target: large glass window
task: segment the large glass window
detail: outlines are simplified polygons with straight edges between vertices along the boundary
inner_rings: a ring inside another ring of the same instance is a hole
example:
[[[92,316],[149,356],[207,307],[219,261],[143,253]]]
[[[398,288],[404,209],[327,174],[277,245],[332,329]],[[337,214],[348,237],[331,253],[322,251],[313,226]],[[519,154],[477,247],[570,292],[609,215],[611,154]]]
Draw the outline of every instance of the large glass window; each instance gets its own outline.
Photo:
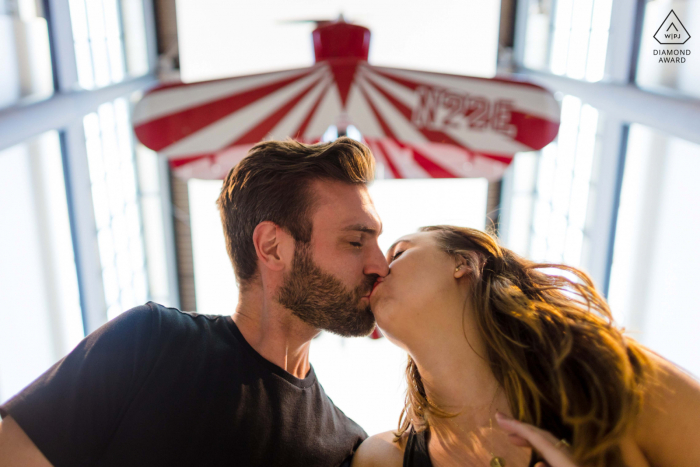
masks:
[[[630,130],[616,232],[609,296],[610,304],[618,322],[626,326],[634,338],[700,377],[700,345],[697,338],[697,331],[700,327],[700,307],[697,300],[697,266],[700,262],[700,249],[697,242],[700,237],[700,187],[697,182],[697,175],[700,171],[700,145],[664,134],[642,125],[633,125]]]
[[[47,23],[41,7],[43,3],[32,0],[0,0],[0,109],[13,105],[23,100],[34,100],[48,97],[53,94],[54,89]]]
[[[23,388],[74,347],[84,335],[77,275],[70,224],[59,134],[52,131],[0,151],[0,217],[2,224],[0,231],[0,383],[0,400],[5,400]]]
[[[75,50],[79,84],[83,89],[94,89],[124,80],[126,76],[139,76],[148,72],[148,65],[142,0],[70,0],[70,12]]]
[[[645,7],[636,81],[640,86],[655,90],[671,91],[700,98],[700,88],[696,83],[700,76],[700,61],[697,56],[700,51],[690,38],[694,31],[696,36],[700,22],[700,2],[687,0],[657,0],[645,2]]]
[[[590,81],[598,81],[604,77],[607,45],[609,33],[612,0],[529,0],[524,53],[524,65],[529,68],[548,71],[555,74]]]
[[[99,248],[108,320],[124,311],[146,302],[148,298],[148,283],[143,240],[143,231],[135,166],[135,159],[128,103],[126,99],[121,98],[101,105],[97,112],[89,114],[84,118],[84,126]]]
[[[595,177],[592,177],[594,160],[600,144],[600,133],[599,129],[603,127],[599,111],[574,96],[565,96],[562,101],[561,125],[557,139],[537,153],[527,153],[516,156],[511,175],[513,179],[513,199],[510,211],[508,238],[504,239],[507,245],[519,253],[526,255],[537,261],[564,263],[577,267],[583,264],[588,237],[587,221],[590,201],[595,190]]]

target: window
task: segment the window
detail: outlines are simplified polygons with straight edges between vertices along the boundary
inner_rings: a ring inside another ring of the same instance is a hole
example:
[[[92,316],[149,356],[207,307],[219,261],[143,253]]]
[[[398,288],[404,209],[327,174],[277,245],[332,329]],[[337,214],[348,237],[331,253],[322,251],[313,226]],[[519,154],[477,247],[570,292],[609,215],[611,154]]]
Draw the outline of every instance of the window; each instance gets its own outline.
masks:
[[[134,150],[127,99],[122,98],[101,105],[96,113],[88,114],[84,119],[84,125],[99,249],[108,320],[126,310],[146,302],[148,298],[148,284],[143,241],[143,231],[135,166]]]
[[[611,11],[613,0],[530,0],[528,6],[523,64],[529,68],[546,71],[556,74],[589,81],[600,81],[604,75]]]
[[[58,132],[51,131],[0,152],[0,218],[4,220],[0,232],[0,325],[3,334],[0,340],[0,400],[5,400],[23,388],[74,347],[83,337],[83,325],[77,275],[62,162],[61,147]]]
[[[0,109],[10,106],[27,99],[36,100],[51,96],[54,91],[52,70],[47,23],[41,8],[42,2],[31,0],[0,0]]]
[[[700,187],[697,182],[697,175],[700,171],[700,145],[664,134],[642,125],[633,125],[630,130],[614,247],[610,289],[610,303],[617,321],[628,329],[634,338],[700,377],[700,365],[697,356],[700,352],[696,331],[700,328],[700,308],[697,303],[697,266],[700,262],[700,249],[697,245],[700,237]]]
[[[636,77],[636,81],[640,86],[654,90],[669,91],[700,98],[700,89],[697,85],[697,79],[700,74],[700,63],[695,55],[690,55],[691,51],[698,53],[696,48],[689,47],[688,43],[682,44],[660,44],[654,37],[663,24],[671,33],[675,31],[683,34],[682,27],[698,29],[696,25],[700,24],[700,2],[684,0],[656,0],[645,2],[644,18]],[[672,9],[682,24],[677,24],[672,18],[665,20]],[[660,52],[671,52],[679,55],[659,55]],[[693,30],[688,30],[689,35],[693,35]],[[666,42],[662,37],[661,42]]]
[[[562,101],[561,126],[556,140],[537,153],[526,153],[517,155],[509,176],[513,178],[513,195],[507,236],[506,245],[536,261],[559,262],[578,267],[583,263],[587,238],[587,215],[595,181],[592,176],[593,164],[599,142],[600,112],[575,97],[566,95]]]
[[[85,89],[92,89],[123,81],[126,76],[139,76],[145,74],[148,68],[142,0],[70,0],[70,12],[76,58],[79,85]]]

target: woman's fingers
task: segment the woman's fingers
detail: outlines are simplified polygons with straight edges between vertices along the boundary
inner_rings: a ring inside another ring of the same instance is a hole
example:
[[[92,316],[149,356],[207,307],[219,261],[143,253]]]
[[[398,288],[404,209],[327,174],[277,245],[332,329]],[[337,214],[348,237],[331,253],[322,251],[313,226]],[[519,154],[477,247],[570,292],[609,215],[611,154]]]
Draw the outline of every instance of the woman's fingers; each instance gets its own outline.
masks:
[[[508,440],[513,444],[517,446],[524,447],[532,447],[529,442],[525,439],[515,434],[508,434]]]
[[[546,466],[553,467],[577,467],[565,446],[561,446],[558,439],[548,432],[531,425],[518,421],[497,411],[496,417],[497,421],[503,430],[509,435],[509,438],[515,445],[523,440],[539,453],[547,462]]]

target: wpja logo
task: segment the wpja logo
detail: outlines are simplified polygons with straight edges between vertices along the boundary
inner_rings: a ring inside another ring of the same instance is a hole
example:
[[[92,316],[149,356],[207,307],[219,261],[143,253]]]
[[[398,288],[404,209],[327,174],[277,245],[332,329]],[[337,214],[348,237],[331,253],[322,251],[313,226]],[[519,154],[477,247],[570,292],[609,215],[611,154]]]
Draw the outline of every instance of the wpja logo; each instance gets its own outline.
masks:
[[[660,44],[665,45],[676,45],[685,44],[691,37],[687,30],[673,10],[672,9],[654,35],[654,39]],[[688,49],[654,49],[653,54],[659,56],[659,63],[685,63],[687,57],[692,52]]]

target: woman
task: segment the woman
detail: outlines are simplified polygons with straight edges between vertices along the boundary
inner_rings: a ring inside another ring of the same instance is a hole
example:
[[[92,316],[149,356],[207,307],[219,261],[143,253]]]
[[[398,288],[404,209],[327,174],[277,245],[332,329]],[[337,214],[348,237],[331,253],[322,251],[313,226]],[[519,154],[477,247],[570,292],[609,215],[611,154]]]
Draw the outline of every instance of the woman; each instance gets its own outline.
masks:
[[[532,263],[501,247],[488,234],[472,229],[436,225],[402,238],[389,249],[390,273],[375,284],[370,300],[378,324],[386,337],[409,353],[407,402],[399,420],[399,429],[370,437],[358,448],[352,466],[493,466],[521,467],[537,465],[556,467],[593,466],[700,466],[700,384],[614,327],[609,309],[585,273],[567,266]]]

